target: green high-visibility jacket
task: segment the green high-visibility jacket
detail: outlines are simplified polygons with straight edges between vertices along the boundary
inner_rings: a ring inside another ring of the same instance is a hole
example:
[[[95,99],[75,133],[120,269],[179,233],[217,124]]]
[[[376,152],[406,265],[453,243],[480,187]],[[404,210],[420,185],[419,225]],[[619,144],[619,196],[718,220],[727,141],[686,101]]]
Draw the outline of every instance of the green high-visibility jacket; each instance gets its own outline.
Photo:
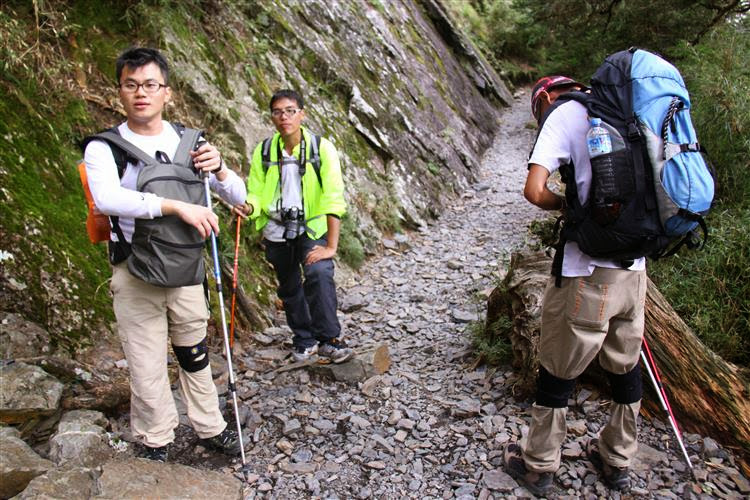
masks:
[[[309,162],[312,151],[310,133],[302,127],[306,145],[306,167],[302,182],[302,194],[307,233],[310,238],[319,240],[327,231],[327,215],[342,216],[346,213],[346,203],[344,197],[344,185],[337,151],[331,142],[321,136],[319,149],[320,161],[320,181],[313,165]],[[282,150],[285,143],[278,132],[273,135],[270,151],[270,165],[264,167],[262,159],[262,141],[254,150],[250,171],[247,181],[247,202],[253,206],[253,211],[249,217],[255,220],[255,228],[260,231],[268,222],[270,209],[274,207],[278,197],[280,178],[277,144],[280,140]],[[294,157],[299,158],[299,144],[291,151]]]

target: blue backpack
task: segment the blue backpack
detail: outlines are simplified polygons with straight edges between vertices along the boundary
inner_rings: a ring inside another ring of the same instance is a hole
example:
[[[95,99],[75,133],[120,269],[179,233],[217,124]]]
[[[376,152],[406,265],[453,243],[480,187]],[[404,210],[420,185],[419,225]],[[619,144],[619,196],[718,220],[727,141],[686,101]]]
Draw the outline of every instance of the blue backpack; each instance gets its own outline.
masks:
[[[592,161],[592,182],[587,204],[579,203],[573,164],[560,167],[568,207],[560,229],[560,237],[553,265],[553,276],[561,277],[563,248],[567,241],[576,241],[583,252],[593,257],[619,261],[625,269],[637,258],[648,256],[656,259],[674,254],[684,245],[693,248],[703,247],[709,234],[704,218],[711,206],[714,194],[714,175],[704,155],[705,151],[699,144],[690,117],[690,99],[682,77],[675,67],[660,57],[644,50],[630,49],[609,55],[592,77],[590,91],[572,91],[559,96],[542,121],[563,102],[576,100],[585,106],[590,117],[599,117],[611,136],[613,151]],[[703,242],[697,232],[699,226],[703,233]]]

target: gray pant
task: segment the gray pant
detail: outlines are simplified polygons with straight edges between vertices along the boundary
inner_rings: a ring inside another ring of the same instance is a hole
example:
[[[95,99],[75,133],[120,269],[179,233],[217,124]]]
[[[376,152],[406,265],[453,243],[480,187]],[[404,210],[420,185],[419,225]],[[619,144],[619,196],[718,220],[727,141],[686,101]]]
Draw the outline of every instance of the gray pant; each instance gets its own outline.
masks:
[[[602,368],[611,373],[620,375],[630,372],[638,363],[644,328],[644,306],[647,280],[645,271],[631,271],[620,269],[596,268],[590,277],[563,278],[561,288],[554,287],[554,278],[550,279],[544,296],[539,354],[540,364],[553,376],[567,381],[577,378],[597,355]],[[522,446],[527,467],[536,472],[553,472],[559,468],[562,443],[566,433],[565,419],[567,408],[561,407],[552,408],[535,404],[532,409],[532,419],[528,434]],[[637,417],[640,407],[640,401],[627,404],[612,403],[609,421],[601,433],[599,447],[602,458],[608,465],[626,468],[637,449]]]

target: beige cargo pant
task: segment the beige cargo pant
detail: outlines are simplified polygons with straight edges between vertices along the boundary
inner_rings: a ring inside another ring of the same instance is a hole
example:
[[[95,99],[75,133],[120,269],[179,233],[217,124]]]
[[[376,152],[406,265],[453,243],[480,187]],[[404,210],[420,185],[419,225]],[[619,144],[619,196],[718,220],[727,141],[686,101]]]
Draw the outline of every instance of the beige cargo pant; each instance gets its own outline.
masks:
[[[576,379],[597,355],[602,369],[615,374],[626,374],[638,364],[644,328],[644,308],[647,280],[645,271],[597,268],[590,277],[562,278],[561,288],[555,287],[554,277],[550,279],[544,294],[539,355],[540,363],[553,376],[567,380]],[[566,434],[566,408],[550,408],[536,405],[532,407],[532,419],[528,434],[522,443],[523,455],[527,468],[536,472],[555,472],[560,466],[561,446]],[[629,467],[631,459],[637,450],[637,421],[640,405],[639,401],[631,404],[612,403],[609,421],[600,434],[599,446],[601,457],[607,464],[617,467]]]
[[[156,287],[134,277],[123,262],[113,267],[113,274],[110,286],[119,335],[130,371],[131,402],[131,431],[146,446],[161,447],[175,440],[174,430],[178,425],[179,419],[167,372],[168,339],[176,346],[194,346],[205,337],[208,314],[202,285],[174,288]],[[217,391],[213,382],[210,365],[192,374],[179,368],[179,390],[187,408],[187,417],[199,438],[209,438],[222,432],[226,425],[219,409]]]

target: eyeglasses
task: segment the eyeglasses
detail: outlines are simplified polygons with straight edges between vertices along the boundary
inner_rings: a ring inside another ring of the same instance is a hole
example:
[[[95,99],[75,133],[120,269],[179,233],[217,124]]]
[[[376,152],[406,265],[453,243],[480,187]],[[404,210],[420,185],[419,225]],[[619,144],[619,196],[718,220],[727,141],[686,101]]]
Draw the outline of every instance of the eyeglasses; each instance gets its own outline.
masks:
[[[124,83],[120,84],[120,88],[124,91],[128,93],[135,93],[138,91],[139,87],[143,87],[144,91],[149,94],[154,94],[160,91],[161,87],[168,87],[167,85],[157,82],[153,80],[149,80],[142,83],[137,83],[133,81],[128,81]]]
[[[270,112],[273,118],[279,118],[283,116],[288,118],[296,115],[302,109],[296,108],[287,108],[283,109],[274,109]]]

